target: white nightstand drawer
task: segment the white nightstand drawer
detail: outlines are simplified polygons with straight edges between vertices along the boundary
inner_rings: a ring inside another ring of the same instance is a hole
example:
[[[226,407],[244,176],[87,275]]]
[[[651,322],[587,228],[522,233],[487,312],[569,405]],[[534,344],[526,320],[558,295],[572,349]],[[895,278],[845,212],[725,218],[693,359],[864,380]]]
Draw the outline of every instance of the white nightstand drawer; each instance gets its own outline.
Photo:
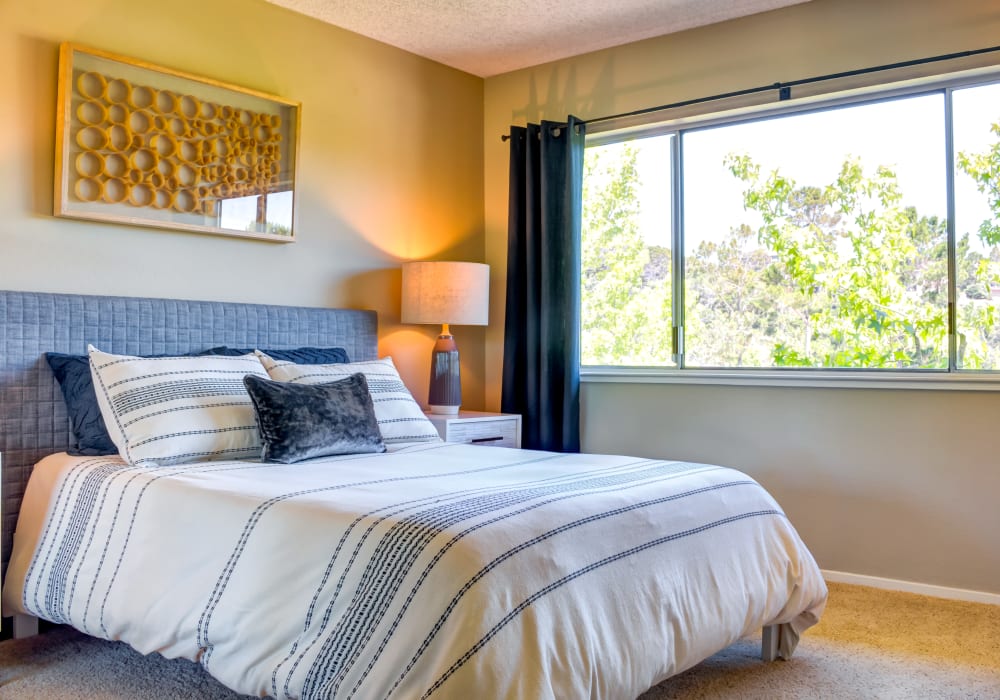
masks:
[[[484,445],[508,447],[517,447],[517,426],[515,420],[503,419],[497,420],[452,423],[449,427],[447,441]]]
[[[479,445],[507,447],[520,447],[521,417],[515,414],[482,413],[477,412],[463,411],[456,415],[428,414],[428,417],[435,426],[443,441]]]

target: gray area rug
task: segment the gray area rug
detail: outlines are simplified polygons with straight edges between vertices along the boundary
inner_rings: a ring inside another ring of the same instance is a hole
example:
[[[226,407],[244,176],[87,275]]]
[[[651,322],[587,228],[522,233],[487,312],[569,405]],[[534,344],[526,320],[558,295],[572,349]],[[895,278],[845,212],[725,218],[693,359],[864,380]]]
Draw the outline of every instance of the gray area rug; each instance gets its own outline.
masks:
[[[1000,700],[1000,606],[956,602],[831,583],[831,598],[821,623],[806,633],[792,661],[763,664],[759,658],[759,640],[744,640],[643,694],[640,700],[695,699],[757,699],[894,698]],[[59,628],[33,639],[0,642],[0,698],[14,700],[154,700],[175,699],[236,700],[240,698],[207,675],[198,665],[184,660],[168,660],[156,654],[144,657],[125,645],[90,638],[66,628]]]

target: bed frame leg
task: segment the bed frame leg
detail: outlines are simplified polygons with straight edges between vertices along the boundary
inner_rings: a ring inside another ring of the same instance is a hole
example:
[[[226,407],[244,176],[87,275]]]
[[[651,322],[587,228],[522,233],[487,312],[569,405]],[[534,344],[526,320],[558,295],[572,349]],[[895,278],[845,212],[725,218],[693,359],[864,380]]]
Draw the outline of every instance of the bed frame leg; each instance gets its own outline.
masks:
[[[13,635],[14,639],[20,639],[35,636],[39,633],[39,619],[34,616],[23,614],[15,614],[13,620]]]
[[[762,640],[761,657],[764,662],[771,662],[777,659],[778,655],[780,632],[779,625],[769,625],[763,627]]]

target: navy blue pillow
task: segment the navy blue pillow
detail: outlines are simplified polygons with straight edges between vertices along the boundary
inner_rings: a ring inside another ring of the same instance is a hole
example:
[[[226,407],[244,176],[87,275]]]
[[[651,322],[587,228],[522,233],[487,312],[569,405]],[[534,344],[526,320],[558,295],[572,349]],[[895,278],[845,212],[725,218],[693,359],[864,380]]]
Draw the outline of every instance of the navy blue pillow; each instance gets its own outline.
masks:
[[[269,462],[292,463],[311,458],[332,455],[382,453],[386,451],[374,410],[373,403],[364,373],[356,373],[343,379],[328,383],[305,385],[268,380],[251,375],[244,376],[244,383],[252,400],[262,444],[262,460]]]
[[[60,386],[67,408],[72,430],[77,442],[76,446],[67,451],[72,455],[92,456],[113,455],[118,454],[118,450],[109,436],[98,405],[90,370],[89,358],[85,355],[73,355],[49,352],[44,355]]]
[[[307,365],[349,363],[350,361],[348,354],[344,348],[338,347],[327,348],[301,347],[300,348],[279,350],[265,349],[261,351],[274,359]],[[243,349],[220,346],[204,351],[203,355],[221,355],[238,356],[254,352],[254,349]]]

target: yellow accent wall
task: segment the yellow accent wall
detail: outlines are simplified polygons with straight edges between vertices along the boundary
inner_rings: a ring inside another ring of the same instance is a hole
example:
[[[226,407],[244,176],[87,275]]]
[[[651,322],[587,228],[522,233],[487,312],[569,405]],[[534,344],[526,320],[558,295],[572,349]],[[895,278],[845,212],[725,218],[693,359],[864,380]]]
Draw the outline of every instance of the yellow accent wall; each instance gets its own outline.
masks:
[[[381,317],[381,353],[393,355],[414,395],[425,403],[431,348],[439,328],[399,325],[399,261],[417,258],[483,261],[482,121],[483,80],[258,0],[174,0],[165,4],[124,0],[0,0],[0,267],[0,289],[145,296],[376,309]],[[298,101],[302,104],[298,173],[298,243],[279,244],[52,217],[52,190],[58,45],[70,41]],[[483,406],[482,328],[455,328],[464,363],[465,402],[471,409]]]
[[[589,383],[583,385],[583,450],[701,461],[738,467],[758,479],[773,493],[825,569],[1000,593],[1000,506],[999,393]],[[487,406],[499,407],[502,360],[503,279],[505,275],[508,149],[499,139],[511,123],[565,118],[568,113],[586,119],[755,86],[995,45],[1000,34],[1000,3],[981,0],[816,0],[791,7],[486,79],[484,124],[486,259],[494,268],[493,321],[486,338]]]

